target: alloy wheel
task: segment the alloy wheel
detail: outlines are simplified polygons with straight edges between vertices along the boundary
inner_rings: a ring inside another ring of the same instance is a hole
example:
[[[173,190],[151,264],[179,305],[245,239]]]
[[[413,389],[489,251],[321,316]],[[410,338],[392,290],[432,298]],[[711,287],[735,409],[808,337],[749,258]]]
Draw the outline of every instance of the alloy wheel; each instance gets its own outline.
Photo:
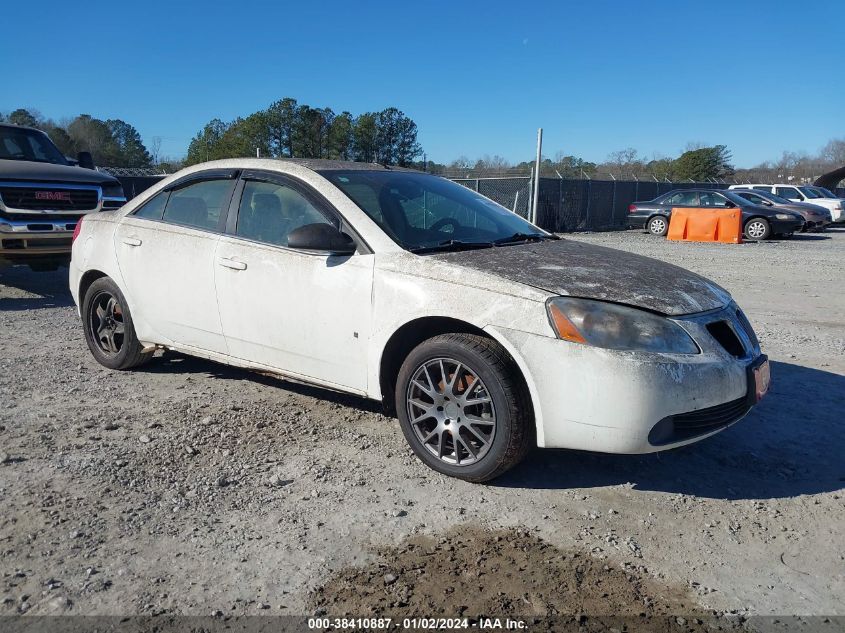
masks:
[[[125,324],[123,320],[123,310],[116,297],[107,292],[101,292],[96,295],[91,303],[89,318],[89,326],[92,338],[102,352],[109,355],[117,355],[123,347],[125,331]]]
[[[408,386],[406,403],[409,420],[415,435],[425,449],[439,460],[454,466],[463,466],[475,463],[484,457],[491,448],[496,431],[496,417],[495,408],[490,394],[477,372],[462,362],[449,358],[438,358],[424,362],[416,369]]]
[[[762,237],[766,232],[766,228],[765,224],[759,221],[752,221],[747,226],[746,230],[750,238],[754,239],[758,239]]]
[[[657,235],[661,235],[666,229],[666,225],[665,221],[659,218],[656,218],[651,221],[649,226],[652,233]]]

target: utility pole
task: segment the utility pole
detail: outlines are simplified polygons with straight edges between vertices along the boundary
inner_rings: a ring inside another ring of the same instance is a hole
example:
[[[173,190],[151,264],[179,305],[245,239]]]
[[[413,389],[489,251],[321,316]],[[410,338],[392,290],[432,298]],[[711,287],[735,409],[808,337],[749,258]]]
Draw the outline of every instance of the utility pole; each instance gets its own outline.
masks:
[[[534,193],[532,202],[531,219],[532,223],[536,224],[538,211],[540,178],[540,172],[542,145],[543,128],[538,128],[537,139],[537,145],[536,160],[534,174]]]

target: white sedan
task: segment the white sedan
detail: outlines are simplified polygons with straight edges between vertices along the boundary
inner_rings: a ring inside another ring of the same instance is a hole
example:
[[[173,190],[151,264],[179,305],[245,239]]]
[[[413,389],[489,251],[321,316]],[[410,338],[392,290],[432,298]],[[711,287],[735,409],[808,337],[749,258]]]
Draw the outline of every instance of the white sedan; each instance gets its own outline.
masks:
[[[749,322],[725,290],[690,271],[628,253],[557,238],[479,194],[443,178],[404,169],[335,161],[238,159],[212,162],[182,170],[115,211],[86,216],[75,231],[69,283],[92,355],[112,369],[128,369],[150,360],[157,348],[165,348],[378,400],[397,414],[406,439],[422,461],[439,472],[473,481],[491,480],[520,461],[533,446],[638,454],[675,447],[708,437],[742,418],[769,387],[768,365]]]

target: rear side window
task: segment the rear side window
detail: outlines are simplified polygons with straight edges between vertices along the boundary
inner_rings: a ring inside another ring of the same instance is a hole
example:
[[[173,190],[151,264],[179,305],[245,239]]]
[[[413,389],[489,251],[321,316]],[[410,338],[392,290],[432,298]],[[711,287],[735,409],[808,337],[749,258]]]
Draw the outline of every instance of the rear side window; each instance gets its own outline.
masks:
[[[706,192],[702,192],[700,195],[700,206],[711,207],[727,207],[727,200],[722,196],[716,193]]]
[[[171,192],[164,211],[163,220],[172,223],[208,230],[219,230],[225,210],[228,206],[230,199],[234,181],[228,180],[210,180],[193,183]]]
[[[697,192],[685,191],[687,192],[679,192],[672,195],[663,201],[663,204],[685,207],[694,206],[698,206],[698,196]]]
[[[144,218],[160,220],[162,217],[170,192],[164,191],[157,194],[138,209],[134,214],[135,216]]]
[[[772,187],[766,186],[754,186],[753,189],[766,192],[771,192]]]

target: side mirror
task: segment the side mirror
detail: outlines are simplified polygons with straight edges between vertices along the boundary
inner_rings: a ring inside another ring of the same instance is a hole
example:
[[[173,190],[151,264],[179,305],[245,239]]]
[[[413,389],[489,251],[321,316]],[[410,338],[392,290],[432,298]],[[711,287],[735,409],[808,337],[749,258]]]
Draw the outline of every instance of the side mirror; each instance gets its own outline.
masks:
[[[336,255],[351,255],[355,253],[356,246],[352,238],[331,225],[324,223],[315,223],[302,226],[290,232],[288,236],[288,247],[296,249],[327,252]]]
[[[736,205],[731,201],[726,201],[725,204],[725,208],[734,208]]]
[[[91,153],[86,151],[82,151],[78,153],[77,160],[79,166],[85,168],[93,170],[95,169],[95,165]]]

